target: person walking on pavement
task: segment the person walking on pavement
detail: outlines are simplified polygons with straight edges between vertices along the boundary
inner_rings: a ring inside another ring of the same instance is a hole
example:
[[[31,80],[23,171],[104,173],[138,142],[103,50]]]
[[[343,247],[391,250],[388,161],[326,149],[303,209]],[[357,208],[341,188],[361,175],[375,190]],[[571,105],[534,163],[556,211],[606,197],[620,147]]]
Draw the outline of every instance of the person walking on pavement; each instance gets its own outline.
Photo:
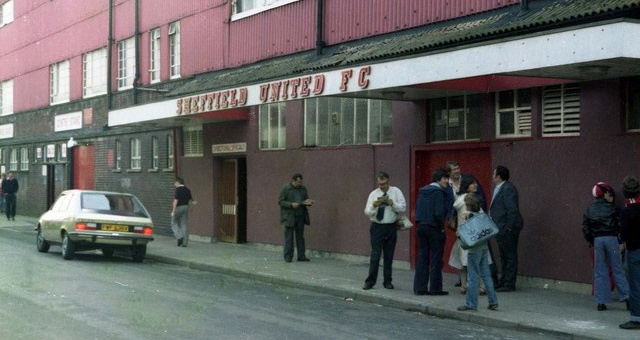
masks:
[[[624,246],[619,238],[619,232],[618,213],[614,203],[615,195],[611,186],[604,182],[599,182],[591,189],[594,200],[588,207],[583,216],[583,231],[593,239],[595,257],[594,276],[594,294],[598,311],[603,311],[607,309],[606,304],[612,301],[610,286],[609,271],[612,271],[618,292],[619,301],[626,301],[629,297],[629,288],[622,265],[622,252]]]
[[[11,220],[15,221],[16,209],[16,195],[19,189],[19,185],[17,180],[14,176],[13,171],[8,171],[6,179],[3,180],[1,185],[2,191],[5,196],[5,202],[6,206],[5,209],[7,220]]]
[[[7,174],[4,173],[0,174],[0,213],[5,213],[5,196],[2,190],[2,182],[6,179],[6,175]]]
[[[278,200],[280,208],[280,221],[284,229],[285,244],[284,245],[284,260],[287,262],[292,262],[294,251],[294,237],[297,250],[297,261],[306,262],[310,261],[306,256],[306,252],[304,234],[304,225],[310,225],[310,220],[308,211],[308,207],[312,206],[316,201],[309,199],[307,188],[303,184],[303,176],[299,172],[292,175],[291,181],[283,186],[280,192]]]
[[[446,235],[444,229],[447,211],[447,200],[445,190],[449,182],[449,174],[446,170],[437,169],[432,176],[432,183],[420,189],[416,207],[416,215],[418,243],[418,258],[415,271],[413,290],[415,295],[446,295],[449,293],[442,289],[443,282],[442,278],[443,256]]]
[[[502,267],[501,276],[496,287],[497,292],[508,292],[515,291],[516,286],[518,263],[518,241],[520,232],[523,227],[523,220],[519,208],[519,198],[517,188],[509,181],[510,173],[509,169],[503,166],[498,166],[494,169],[493,178],[495,186],[490,207],[490,216],[498,227],[500,231],[496,238],[500,254]]]
[[[630,288],[630,296],[628,302],[628,308],[630,312],[630,320],[618,326],[623,329],[640,329],[640,183],[636,177],[632,176],[627,176],[623,181],[623,194],[625,198],[625,207],[621,215],[621,234],[622,240],[626,243],[628,271],[628,281]]]
[[[389,184],[389,175],[385,172],[381,171],[376,175],[378,187],[370,193],[364,211],[365,215],[371,220],[369,232],[371,245],[371,251],[369,267],[369,272],[362,289],[367,290],[373,288],[376,283],[377,279],[381,255],[384,255],[383,272],[383,287],[389,289],[394,289],[392,282],[392,266],[397,238],[397,220],[400,218],[398,213],[404,213],[406,209],[406,201],[400,189]]]
[[[172,205],[172,222],[171,224],[174,235],[177,240],[177,247],[187,247],[189,235],[188,229],[189,213],[189,205],[192,201],[192,197],[190,189],[184,185],[184,180],[178,176],[174,182],[174,197]]]

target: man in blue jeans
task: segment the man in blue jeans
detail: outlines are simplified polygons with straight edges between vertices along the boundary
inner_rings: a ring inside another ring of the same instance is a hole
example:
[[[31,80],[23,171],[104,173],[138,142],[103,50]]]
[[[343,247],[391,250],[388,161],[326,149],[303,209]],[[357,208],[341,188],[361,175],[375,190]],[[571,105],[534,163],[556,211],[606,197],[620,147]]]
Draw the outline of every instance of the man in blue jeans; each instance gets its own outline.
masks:
[[[446,170],[437,169],[432,176],[432,183],[420,189],[416,207],[416,215],[418,243],[418,258],[415,273],[413,290],[416,295],[447,295],[448,291],[443,291],[442,284],[443,255],[446,236],[444,228],[448,209],[446,205],[447,200],[445,191],[449,182],[449,174]]]

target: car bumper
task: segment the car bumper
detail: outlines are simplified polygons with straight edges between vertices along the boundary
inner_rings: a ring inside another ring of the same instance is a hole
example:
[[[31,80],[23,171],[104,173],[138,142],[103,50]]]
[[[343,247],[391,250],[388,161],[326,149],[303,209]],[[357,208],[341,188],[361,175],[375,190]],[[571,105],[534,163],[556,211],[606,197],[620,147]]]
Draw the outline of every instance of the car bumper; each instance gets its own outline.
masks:
[[[145,245],[155,239],[151,236],[126,235],[120,234],[100,234],[90,233],[70,232],[69,236],[73,242],[98,244],[119,245],[129,245],[133,246],[138,245]]]

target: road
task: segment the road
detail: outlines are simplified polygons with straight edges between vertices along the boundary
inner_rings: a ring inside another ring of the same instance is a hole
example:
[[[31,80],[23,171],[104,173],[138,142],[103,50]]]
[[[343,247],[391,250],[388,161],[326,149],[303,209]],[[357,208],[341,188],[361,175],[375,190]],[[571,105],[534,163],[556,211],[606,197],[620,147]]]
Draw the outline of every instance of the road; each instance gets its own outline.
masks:
[[[549,335],[526,333],[503,329],[488,328],[460,321],[439,319],[419,314],[286,287],[281,287],[215,273],[198,271],[147,260],[142,264],[133,263],[126,258],[103,259],[99,252],[80,253],[72,262],[63,260],[57,247],[53,247],[47,254],[37,253],[35,245],[35,232],[22,228],[18,230],[2,226],[0,230],[0,301],[0,339],[108,339],[112,340],[175,339],[380,339],[503,339],[536,340],[549,339]]]

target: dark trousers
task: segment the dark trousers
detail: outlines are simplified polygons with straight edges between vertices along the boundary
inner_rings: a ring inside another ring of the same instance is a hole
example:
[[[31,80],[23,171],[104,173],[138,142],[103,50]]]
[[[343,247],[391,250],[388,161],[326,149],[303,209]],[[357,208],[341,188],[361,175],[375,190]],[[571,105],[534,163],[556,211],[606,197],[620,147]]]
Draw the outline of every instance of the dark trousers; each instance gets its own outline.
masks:
[[[446,234],[442,228],[423,225],[419,225],[417,229],[417,234],[419,246],[417,263],[415,272],[413,289],[414,293],[437,292],[442,291],[443,282],[442,275],[444,246],[446,238]]]
[[[499,234],[495,237],[499,248],[502,269],[500,278],[498,284],[499,287],[503,287],[515,289],[516,285],[518,264],[518,247],[519,231],[509,230],[503,234]]]
[[[5,202],[6,206],[5,209],[7,218],[14,218],[16,214],[16,195],[14,194],[6,194],[5,198]]]
[[[377,280],[380,259],[383,254],[383,277],[384,283],[392,283],[392,265],[397,239],[397,230],[396,223],[382,224],[372,222],[370,228],[370,234],[371,250],[369,272],[368,276],[365,281],[367,283],[375,284]]]
[[[304,230],[304,216],[296,216],[294,219],[294,225],[290,227],[288,225],[285,229],[284,235],[285,237],[284,252],[284,256],[285,260],[290,260],[293,258],[294,248],[294,236],[295,238],[295,243],[297,250],[297,255],[298,259],[305,258],[305,254],[306,248],[305,249]]]

